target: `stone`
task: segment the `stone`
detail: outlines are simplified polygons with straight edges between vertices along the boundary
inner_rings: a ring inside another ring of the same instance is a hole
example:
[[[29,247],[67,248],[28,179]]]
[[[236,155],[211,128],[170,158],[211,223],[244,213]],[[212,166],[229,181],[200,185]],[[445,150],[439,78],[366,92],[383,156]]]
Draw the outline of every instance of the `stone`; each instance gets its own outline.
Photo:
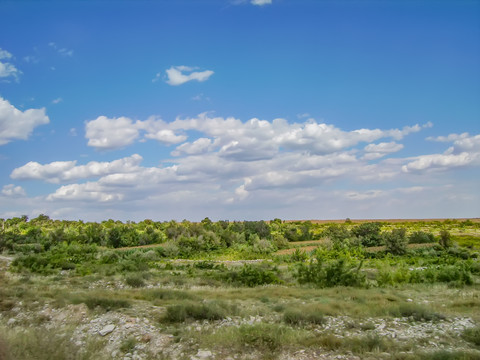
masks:
[[[212,352],[207,350],[198,350],[197,354],[195,356],[196,358],[201,359],[208,359],[212,356]]]
[[[110,333],[114,331],[115,327],[115,325],[111,324],[109,324],[99,331],[99,333],[101,336],[105,336]]]

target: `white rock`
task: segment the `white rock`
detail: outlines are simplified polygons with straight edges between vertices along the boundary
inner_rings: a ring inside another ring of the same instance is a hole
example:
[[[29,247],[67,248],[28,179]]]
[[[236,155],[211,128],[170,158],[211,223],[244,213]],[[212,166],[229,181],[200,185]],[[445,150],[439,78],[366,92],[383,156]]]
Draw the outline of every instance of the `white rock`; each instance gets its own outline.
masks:
[[[99,333],[101,336],[105,336],[110,333],[114,331],[116,325],[110,324],[106,326],[101,330],[100,329]]]
[[[212,352],[207,350],[198,350],[197,354],[195,356],[199,359],[207,359],[211,357],[212,356]]]

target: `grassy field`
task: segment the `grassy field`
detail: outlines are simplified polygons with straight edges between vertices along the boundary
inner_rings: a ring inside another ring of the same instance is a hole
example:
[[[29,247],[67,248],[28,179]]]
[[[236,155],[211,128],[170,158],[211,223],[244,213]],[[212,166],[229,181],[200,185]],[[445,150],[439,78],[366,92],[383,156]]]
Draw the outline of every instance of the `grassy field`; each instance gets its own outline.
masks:
[[[368,222],[316,223],[272,221],[268,223],[242,224],[202,222],[200,229],[197,224],[129,224],[132,234],[123,229],[119,243],[115,226],[54,222],[46,218],[40,225],[34,221],[10,222],[4,227],[0,260],[0,359],[324,359],[480,359],[480,234],[477,221],[462,220],[394,222]],[[136,243],[130,240],[134,230],[141,240],[144,233],[156,234],[157,243]],[[97,229],[95,241],[86,241],[82,235],[85,227]],[[60,233],[64,234],[60,241],[54,242]],[[121,246],[129,240],[132,246]]]

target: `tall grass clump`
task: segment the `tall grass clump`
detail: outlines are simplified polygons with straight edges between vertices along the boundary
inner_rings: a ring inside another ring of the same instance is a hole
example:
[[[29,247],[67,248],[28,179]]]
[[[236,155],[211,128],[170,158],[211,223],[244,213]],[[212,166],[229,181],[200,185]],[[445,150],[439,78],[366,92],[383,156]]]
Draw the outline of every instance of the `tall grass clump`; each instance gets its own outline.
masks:
[[[443,315],[435,312],[422,305],[417,304],[413,303],[403,303],[395,307],[390,310],[391,315],[395,316],[404,317],[412,317],[416,321],[432,321],[444,319],[446,318]]]
[[[186,301],[178,304],[167,306],[166,313],[164,317],[164,321],[173,323],[184,322],[187,320],[218,320],[223,319],[230,315],[234,315],[236,312],[236,307],[232,306],[220,301],[212,301],[199,303],[191,301]]]
[[[290,308],[286,309],[283,315],[283,320],[286,324],[293,325],[311,325],[309,324],[317,325],[324,324],[326,320],[323,313],[314,309],[313,311],[309,309],[305,308],[300,309],[296,308]]]
[[[477,346],[480,346],[480,326],[475,326],[477,327],[469,328],[463,331],[462,336],[463,339]]]

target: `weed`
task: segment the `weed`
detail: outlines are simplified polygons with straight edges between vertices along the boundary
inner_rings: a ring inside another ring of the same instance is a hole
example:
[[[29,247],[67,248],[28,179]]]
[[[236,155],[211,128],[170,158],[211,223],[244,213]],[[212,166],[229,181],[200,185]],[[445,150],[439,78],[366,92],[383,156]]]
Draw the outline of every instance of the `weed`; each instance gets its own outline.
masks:
[[[90,310],[95,310],[93,309],[99,308],[105,311],[109,311],[118,309],[123,308],[129,308],[131,305],[129,301],[124,299],[117,299],[109,297],[91,296],[87,296],[83,297],[75,298],[72,301],[73,304],[85,303]]]
[[[312,310],[304,307],[300,309],[295,309],[291,308],[286,310],[283,315],[283,320],[286,324],[293,325],[303,325],[314,324],[316,325],[325,323],[325,319],[323,313],[315,309]]]
[[[432,321],[444,319],[446,318],[443,315],[436,313],[424,306],[418,304],[412,303],[403,303],[396,307],[391,309],[391,314],[395,316],[408,317],[412,317],[416,321]]]
[[[198,320],[217,320],[222,319],[237,312],[236,308],[220,301],[214,301],[198,303],[190,301],[168,306],[164,319],[165,321],[174,323],[179,322],[183,322],[189,319]]]
[[[124,352],[122,353],[127,353],[132,351],[135,347],[137,343],[136,339],[133,337],[129,337],[122,342],[120,346],[120,351]]]
[[[145,282],[142,274],[137,273],[133,273],[126,276],[125,281],[126,284],[132,287],[136,288],[143,287],[145,286]]]
[[[463,331],[462,336],[465,340],[477,346],[480,346],[480,326],[475,326],[477,327],[470,328]]]

